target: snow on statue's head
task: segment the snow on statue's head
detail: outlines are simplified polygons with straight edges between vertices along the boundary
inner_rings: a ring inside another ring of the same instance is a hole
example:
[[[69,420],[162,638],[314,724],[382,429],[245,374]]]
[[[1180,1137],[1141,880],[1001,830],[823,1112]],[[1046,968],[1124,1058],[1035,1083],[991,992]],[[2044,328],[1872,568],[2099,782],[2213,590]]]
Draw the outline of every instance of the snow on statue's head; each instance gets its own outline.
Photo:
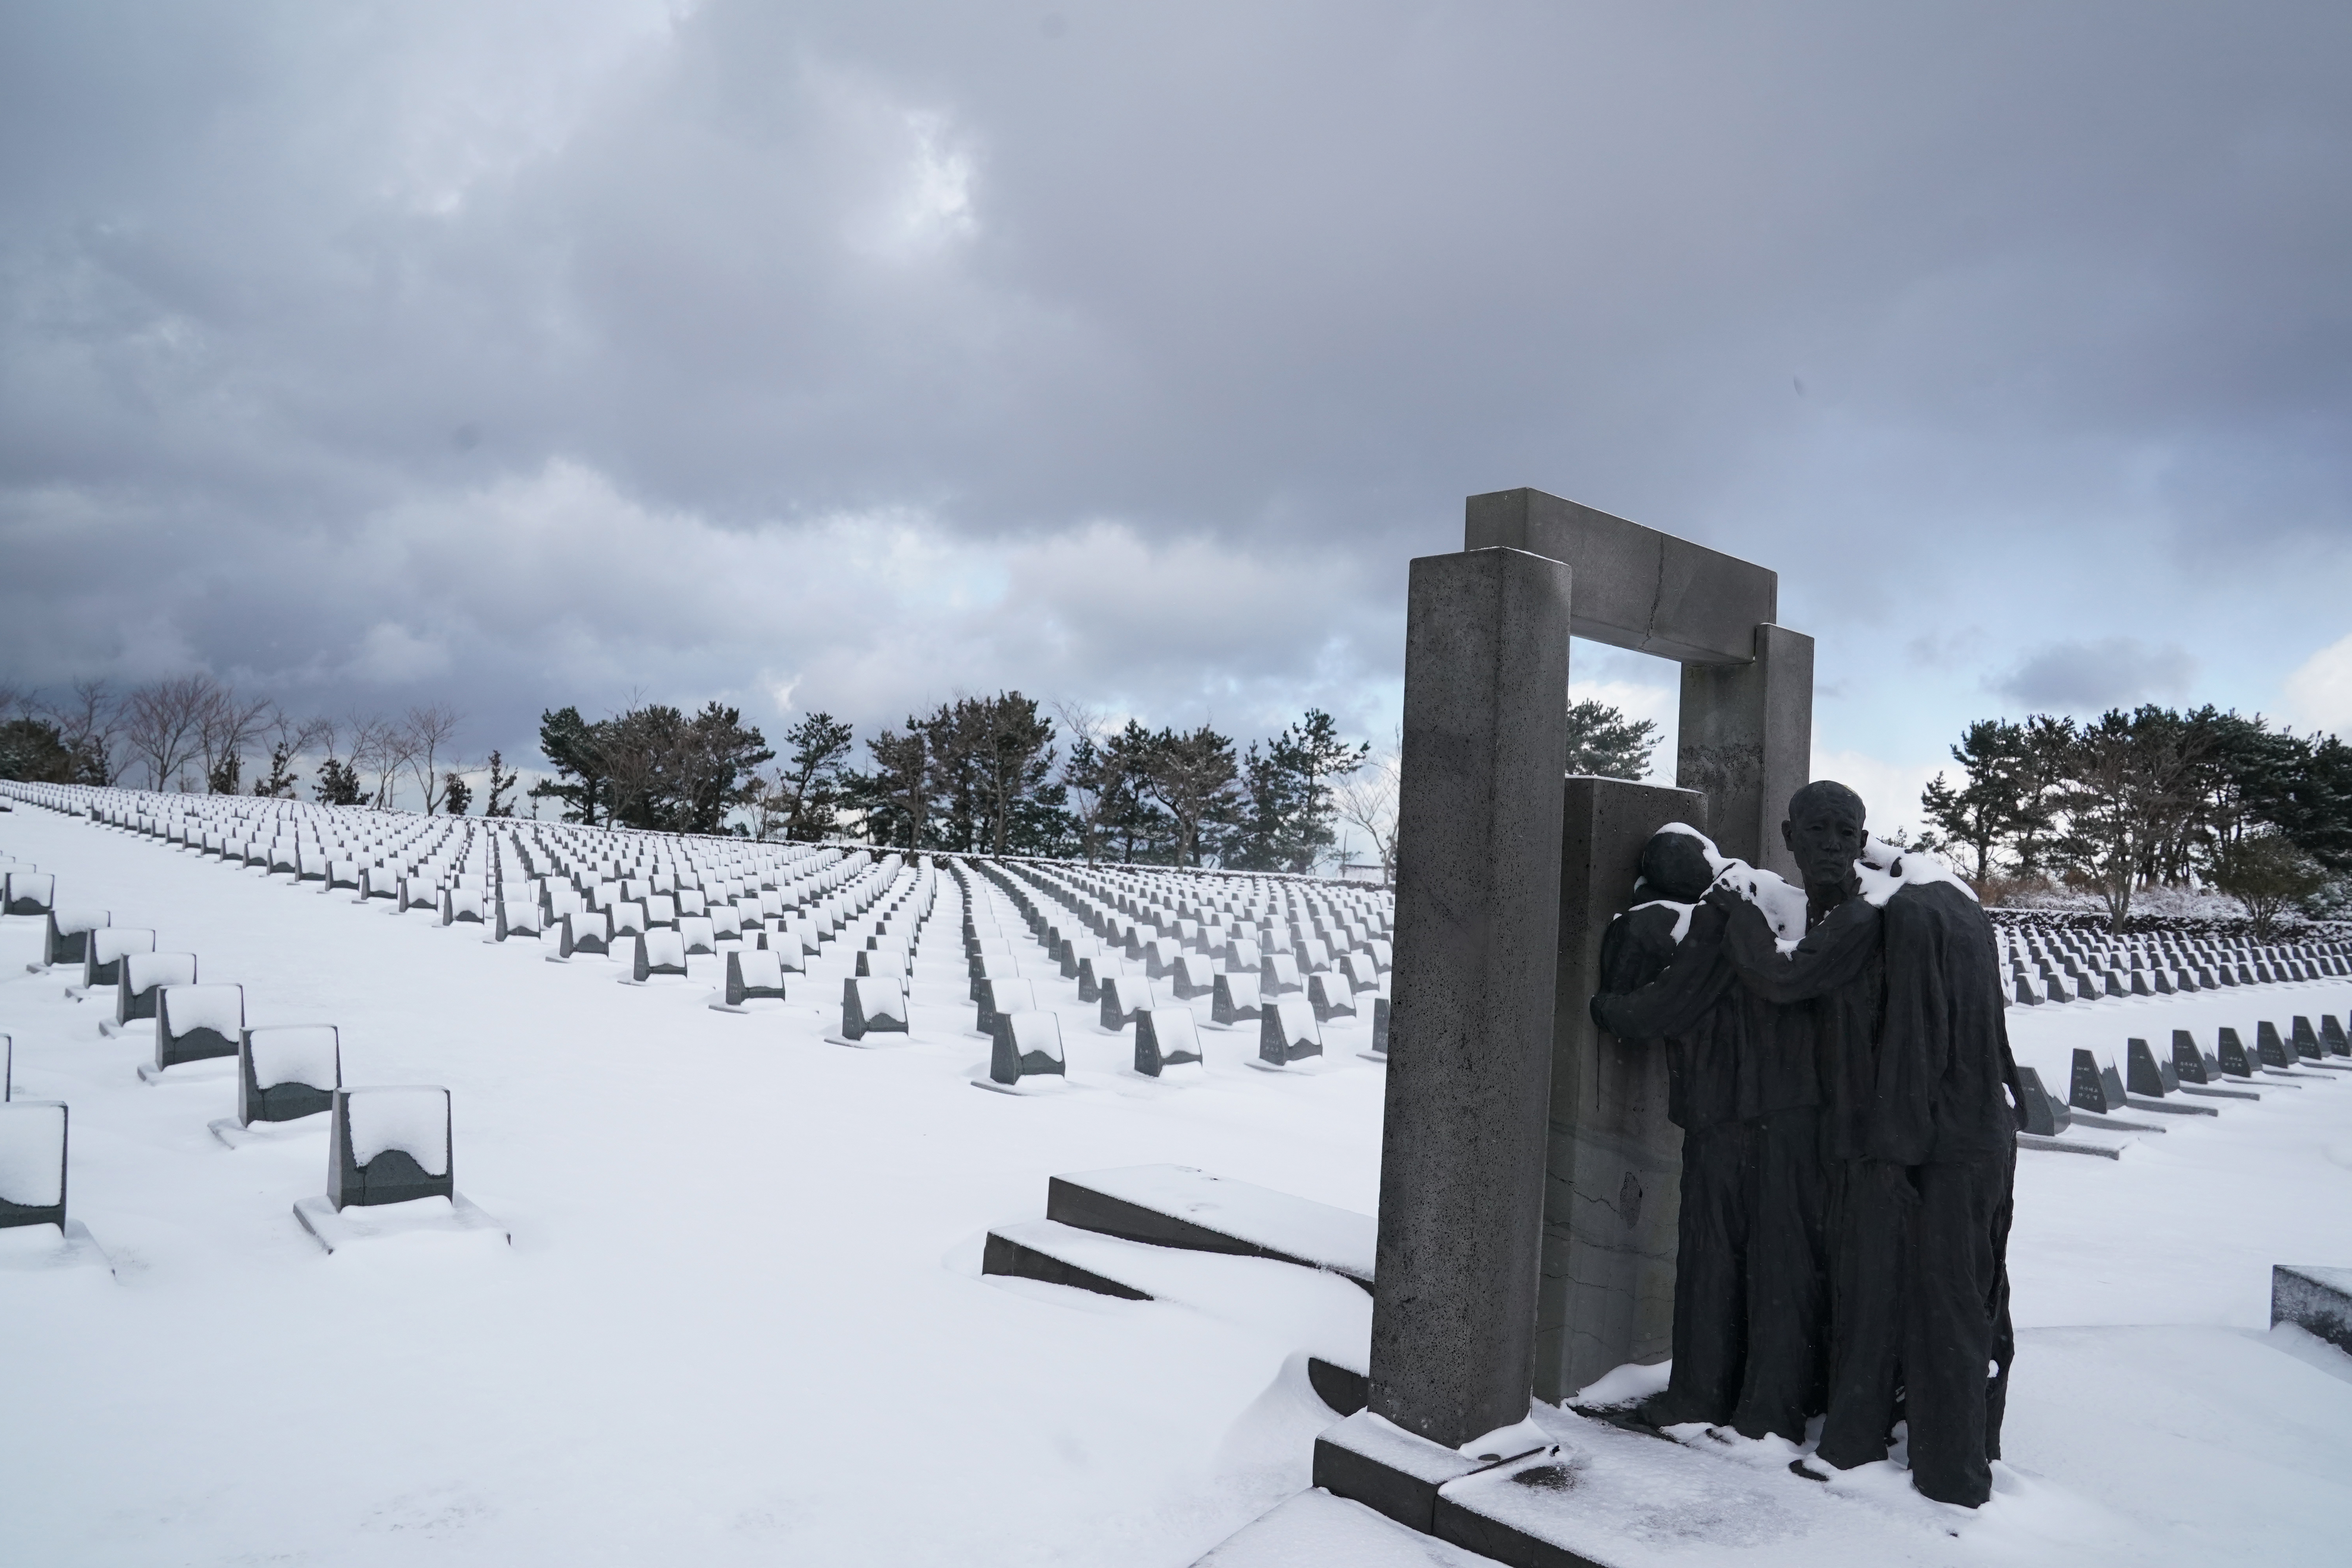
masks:
[[[1639,862],[1639,873],[1643,888],[1654,897],[1679,903],[1695,903],[1704,897],[1718,873],[1720,859],[1710,854],[1710,841],[1682,824],[1673,824],[1655,832],[1643,848]]]
[[[1809,887],[1843,883],[1852,878],[1854,861],[1862,854],[1866,838],[1866,810],[1860,797],[1848,787],[1832,780],[1815,780],[1801,788],[1790,798],[1783,828],[1784,840]]]

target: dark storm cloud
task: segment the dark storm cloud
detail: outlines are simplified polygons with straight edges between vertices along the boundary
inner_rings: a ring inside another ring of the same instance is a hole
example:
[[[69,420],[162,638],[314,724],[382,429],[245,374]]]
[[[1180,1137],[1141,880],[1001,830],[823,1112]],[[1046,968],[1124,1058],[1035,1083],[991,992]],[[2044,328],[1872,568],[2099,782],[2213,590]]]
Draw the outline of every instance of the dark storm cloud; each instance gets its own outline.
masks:
[[[2122,690],[2097,650],[2169,617],[2223,699],[2259,706],[2284,670],[2340,634],[2352,382],[2351,14],[2337,6],[824,6],[711,3],[673,16],[665,5],[14,8],[0,24],[0,653],[20,680],[203,666],[325,706],[459,692],[489,743],[512,746],[542,704],[732,694],[763,719],[814,705],[883,720],[952,689],[1018,684],[1181,721],[1207,711],[1246,730],[1317,700],[1380,734],[1394,694],[1403,559],[1454,544],[1464,492],[1532,482],[1769,562],[1784,574],[1784,615],[1822,637],[1825,728],[1843,746],[1928,757],[1984,691]],[[1937,670],[1877,654],[1965,622]],[[2282,599],[2330,625],[2255,612]]]

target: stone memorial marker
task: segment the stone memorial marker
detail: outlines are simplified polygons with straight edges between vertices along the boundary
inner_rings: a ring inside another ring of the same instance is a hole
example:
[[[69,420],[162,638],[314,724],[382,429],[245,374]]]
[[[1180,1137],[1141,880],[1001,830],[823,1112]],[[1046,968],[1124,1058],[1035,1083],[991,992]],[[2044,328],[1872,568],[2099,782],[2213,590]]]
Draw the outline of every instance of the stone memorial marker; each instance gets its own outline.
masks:
[[[716,1009],[739,1013],[747,1010],[746,1004],[754,1000],[786,1000],[784,954],[775,949],[740,948],[728,951],[722,995],[710,1004]]]
[[[339,1030],[332,1025],[283,1025],[245,1029],[240,1039],[236,1124],[241,1127],[300,1120],[332,1110],[335,1092],[341,1087]]]
[[[159,1082],[167,1070],[184,1063],[237,1056],[245,1028],[244,994],[239,984],[171,984],[158,993],[155,1014],[155,1055],[152,1065],[140,1068],[141,1078],[151,1083]]]
[[[1222,973],[1215,977],[1213,992],[1211,1022],[1229,1027],[1258,1019],[1263,1007],[1256,974]]]
[[[850,977],[844,979],[843,1020],[839,1035],[827,1038],[835,1043],[859,1044],[874,1034],[905,1037],[908,1032],[908,1004],[904,978],[895,977]]]
[[[675,925],[641,931],[635,936],[631,970],[619,977],[623,983],[642,985],[656,978],[687,978],[689,971],[684,938]]]
[[[112,1035],[130,1022],[155,1018],[158,992],[166,986],[194,984],[198,978],[195,955],[184,953],[133,952],[123,956],[118,973],[115,1016],[110,1024],[101,1022],[101,1031]]]
[[[1259,1051],[1252,1064],[1279,1069],[1324,1052],[1317,1013],[1304,997],[1293,995],[1270,1000],[1261,1007]]]
[[[100,908],[61,905],[49,912],[43,962],[47,966],[69,965],[84,966],[91,932],[110,925],[110,913]]]
[[[1057,1015],[1049,1011],[1002,1012],[995,1016],[989,1077],[972,1081],[981,1086],[1009,1090],[1037,1087],[1041,1078],[1057,1087],[1066,1082],[1066,1071]]]
[[[69,1116],[67,1105],[56,1102],[12,1099],[0,1104],[0,1228],[51,1224],[65,1229]]]
[[[118,987],[122,958],[133,953],[153,952],[156,946],[156,933],[151,929],[108,926],[89,932],[86,937],[82,985],[84,990]]]
[[[1160,1007],[1139,1009],[1134,1015],[1136,1032],[1134,1069],[1139,1074],[1160,1079],[1174,1069],[1188,1068],[1198,1073],[1205,1068],[1194,1015],[1184,1007]]]

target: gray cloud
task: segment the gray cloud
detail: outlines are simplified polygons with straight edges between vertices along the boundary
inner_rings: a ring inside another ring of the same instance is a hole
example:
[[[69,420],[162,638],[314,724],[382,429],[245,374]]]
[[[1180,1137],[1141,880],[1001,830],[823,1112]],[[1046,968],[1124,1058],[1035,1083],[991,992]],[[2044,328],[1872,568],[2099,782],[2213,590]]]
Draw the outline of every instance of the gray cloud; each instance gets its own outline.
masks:
[[[2178,697],[2189,688],[2197,665],[2188,652],[2175,643],[2151,648],[2132,638],[2108,638],[2088,643],[2069,641],[2039,649],[1990,686],[2000,695],[2029,706],[2067,712],[2092,712],[2151,699]]]
[[[511,750],[542,705],[736,694],[763,721],[811,705],[882,721],[952,689],[1022,684],[1179,722],[1207,712],[1248,731],[1318,700],[1378,735],[1394,698],[1404,559],[1454,544],[1465,492],[1533,482],[1777,566],[1789,619],[1821,636],[1828,739],[1921,753],[2000,689],[2097,686],[2095,652],[2154,617],[2242,629],[2198,663],[2221,699],[2259,706],[2333,606],[2352,505],[2352,356],[2341,329],[2352,18],[2341,6],[1994,5],[1941,16],[1854,4],[1688,13],[1654,8],[1208,4],[1066,10],[1058,32],[1017,7],[534,3],[276,12],[241,5],[16,7],[0,20],[0,667],[33,682],[201,665],[324,707],[450,695]],[[1885,675],[1881,646],[1940,648],[1949,679]],[[2059,629],[2090,653],[2014,660]]]

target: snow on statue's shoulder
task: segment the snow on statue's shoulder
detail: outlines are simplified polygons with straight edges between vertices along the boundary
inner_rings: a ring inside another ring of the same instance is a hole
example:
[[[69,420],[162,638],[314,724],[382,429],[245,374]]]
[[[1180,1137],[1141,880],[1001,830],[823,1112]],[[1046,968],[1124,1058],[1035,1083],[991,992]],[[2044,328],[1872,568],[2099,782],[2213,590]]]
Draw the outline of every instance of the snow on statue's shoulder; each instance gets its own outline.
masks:
[[[1672,941],[1678,945],[1683,941],[1687,934],[1693,915],[1697,905],[1664,899],[1654,899],[1636,904],[1616,918],[1622,918],[1646,909],[1658,908],[1675,911],[1675,920],[1671,935]]]
[[[1716,885],[1728,889],[1761,912],[1785,950],[1801,939],[1806,929],[1807,904],[1803,891],[1774,873],[1735,859],[1727,859],[1718,872]]]
[[[1958,888],[1973,902],[1978,897],[1969,884],[1936,856],[1921,852],[1906,852],[1873,837],[1866,838],[1863,856],[1854,863],[1864,898],[1874,906],[1883,907],[1904,887],[1945,883]]]

